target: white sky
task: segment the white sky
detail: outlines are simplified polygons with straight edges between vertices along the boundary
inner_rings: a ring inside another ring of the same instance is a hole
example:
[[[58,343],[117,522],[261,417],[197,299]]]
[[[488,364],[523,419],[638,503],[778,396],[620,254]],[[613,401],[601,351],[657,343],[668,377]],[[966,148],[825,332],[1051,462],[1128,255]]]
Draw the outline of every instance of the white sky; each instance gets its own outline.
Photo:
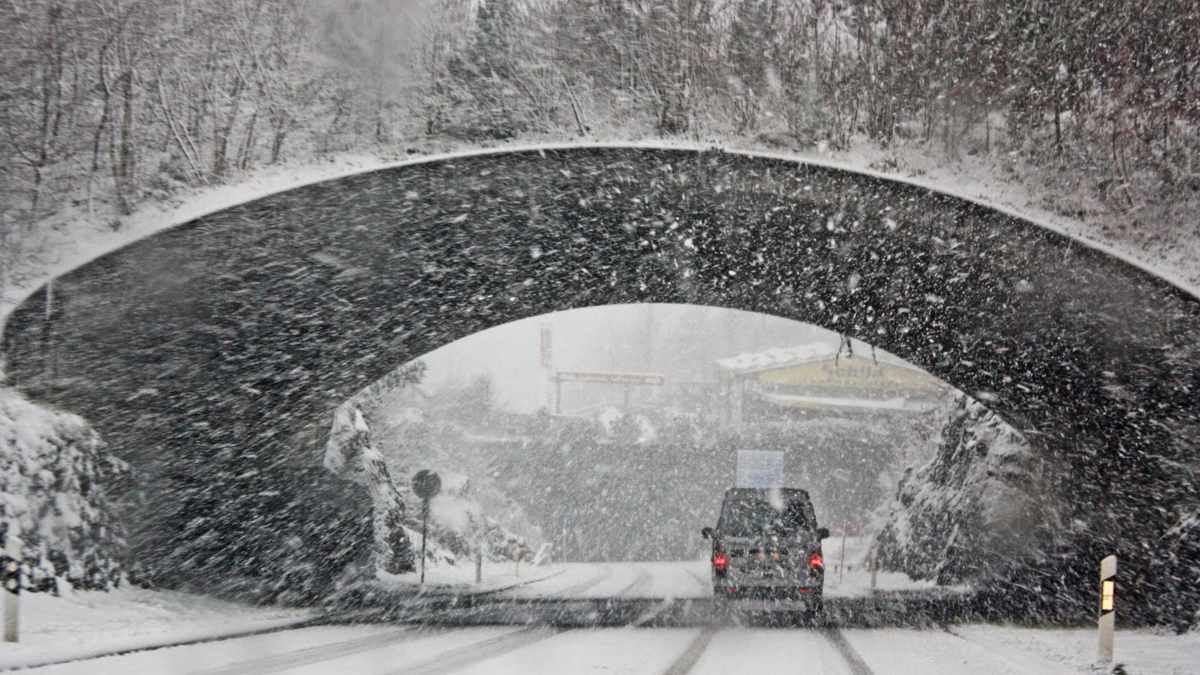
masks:
[[[509,323],[469,336],[421,357],[428,367],[423,385],[429,392],[450,385],[466,383],[480,374],[491,373],[497,404],[515,412],[531,412],[550,403],[550,371],[540,365],[540,327],[550,326],[553,366],[560,370],[614,370],[664,373],[673,379],[701,380],[711,377],[712,360],[744,352],[814,342],[837,342],[837,335],[815,326],[761,314],[692,305],[612,305],[560,312]]]

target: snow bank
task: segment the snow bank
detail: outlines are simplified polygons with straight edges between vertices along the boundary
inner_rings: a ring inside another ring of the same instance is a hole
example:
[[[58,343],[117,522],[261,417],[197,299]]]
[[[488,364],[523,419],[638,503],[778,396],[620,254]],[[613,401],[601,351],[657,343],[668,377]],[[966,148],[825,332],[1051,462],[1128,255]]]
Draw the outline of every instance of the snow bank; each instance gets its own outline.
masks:
[[[290,625],[310,619],[313,615],[310,610],[253,607],[181,592],[153,590],[124,586],[109,593],[93,592],[77,592],[61,598],[44,595],[26,595],[21,598],[20,643],[0,648],[0,668],[11,668],[54,660],[84,657],[98,653],[147,647],[152,645],[201,639]]]
[[[926,465],[905,471],[891,512],[876,539],[883,568],[905,572],[915,579],[934,579],[943,584],[982,579],[1004,564],[1045,548],[1040,538],[1054,513],[1043,501],[1043,467],[1040,459],[1033,453],[1026,438],[976,401],[963,396],[950,412],[942,432],[937,453]]]
[[[1006,660],[1027,655],[1041,660],[1041,665],[1025,672],[1101,673],[1110,671],[1095,663],[1097,634],[1095,628],[1063,629],[1029,628],[999,625],[966,625],[953,627],[950,632],[968,642],[986,648],[990,653]],[[1114,665],[1120,665],[1120,670],[1112,669],[1112,673],[1125,672],[1140,675],[1195,675],[1200,663],[1200,633],[1173,635],[1150,629],[1123,629],[1119,627],[1114,636]]]
[[[105,588],[117,581],[126,556],[125,532],[105,494],[103,484],[128,472],[127,464],[107,453],[98,434],[83,418],[34,404],[9,388],[0,387],[0,528],[6,537],[15,536],[21,543],[26,569],[26,586],[34,590],[49,590],[54,576],[67,577],[76,587]]]

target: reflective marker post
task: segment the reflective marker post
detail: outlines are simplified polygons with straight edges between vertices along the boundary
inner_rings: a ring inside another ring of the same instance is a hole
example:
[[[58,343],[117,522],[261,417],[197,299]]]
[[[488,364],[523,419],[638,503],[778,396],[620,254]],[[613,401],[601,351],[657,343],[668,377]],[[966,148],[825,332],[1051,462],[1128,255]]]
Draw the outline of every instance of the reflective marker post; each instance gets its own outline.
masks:
[[[482,563],[483,559],[482,542],[479,542],[477,546],[475,565],[475,582],[477,585],[482,583]]]
[[[4,605],[4,641],[9,642],[18,642],[19,634],[19,604],[21,577],[21,564],[20,559],[22,548],[15,523],[10,522],[5,532],[5,552],[0,557],[3,563],[0,575],[3,579],[5,600]]]
[[[1117,559],[1115,555],[1109,555],[1101,561],[1100,572],[1100,603],[1099,628],[1099,658],[1101,662],[1111,662],[1113,658],[1113,648],[1115,621],[1115,577],[1117,570]]]
[[[19,630],[20,563],[16,559],[5,557],[3,573],[5,592],[5,602],[4,615],[5,619],[4,638],[6,642],[18,642]]]
[[[871,586],[872,591],[875,591],[877,587],[878,557],[878,549],[873,545],[871,551],[870,561],[871,571]]]

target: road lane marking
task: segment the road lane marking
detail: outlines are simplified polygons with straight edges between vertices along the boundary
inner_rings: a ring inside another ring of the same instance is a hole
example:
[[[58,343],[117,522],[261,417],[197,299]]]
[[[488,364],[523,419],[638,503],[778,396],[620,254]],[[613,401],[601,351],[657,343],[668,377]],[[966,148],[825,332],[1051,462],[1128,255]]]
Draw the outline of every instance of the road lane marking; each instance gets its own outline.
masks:
[[[704,627],[700,632],[691,642],[684,651],[671,665],[664,673],[664,675],[686,675],[697,663],[717,632],[716,627]]]
[[[834,645],[849,667],[853,675],[873,675],[872,670],[836,627],[819,628],[819,632]]]

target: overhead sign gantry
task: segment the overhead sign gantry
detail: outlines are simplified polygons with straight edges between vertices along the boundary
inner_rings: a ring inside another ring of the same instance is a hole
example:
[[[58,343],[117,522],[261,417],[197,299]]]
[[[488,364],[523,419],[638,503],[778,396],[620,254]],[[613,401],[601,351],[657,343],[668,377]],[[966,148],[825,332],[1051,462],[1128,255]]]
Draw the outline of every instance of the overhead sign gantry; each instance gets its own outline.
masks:
[[[557,371],[553,377],[555,384],[555,414],[561,414],[562,386],[563,382],[574,382],[619,385],[624,386],[624,408],[629,409],[631,386],[661,386],[665,384],[666,378],[663,374],[613,371]]]

